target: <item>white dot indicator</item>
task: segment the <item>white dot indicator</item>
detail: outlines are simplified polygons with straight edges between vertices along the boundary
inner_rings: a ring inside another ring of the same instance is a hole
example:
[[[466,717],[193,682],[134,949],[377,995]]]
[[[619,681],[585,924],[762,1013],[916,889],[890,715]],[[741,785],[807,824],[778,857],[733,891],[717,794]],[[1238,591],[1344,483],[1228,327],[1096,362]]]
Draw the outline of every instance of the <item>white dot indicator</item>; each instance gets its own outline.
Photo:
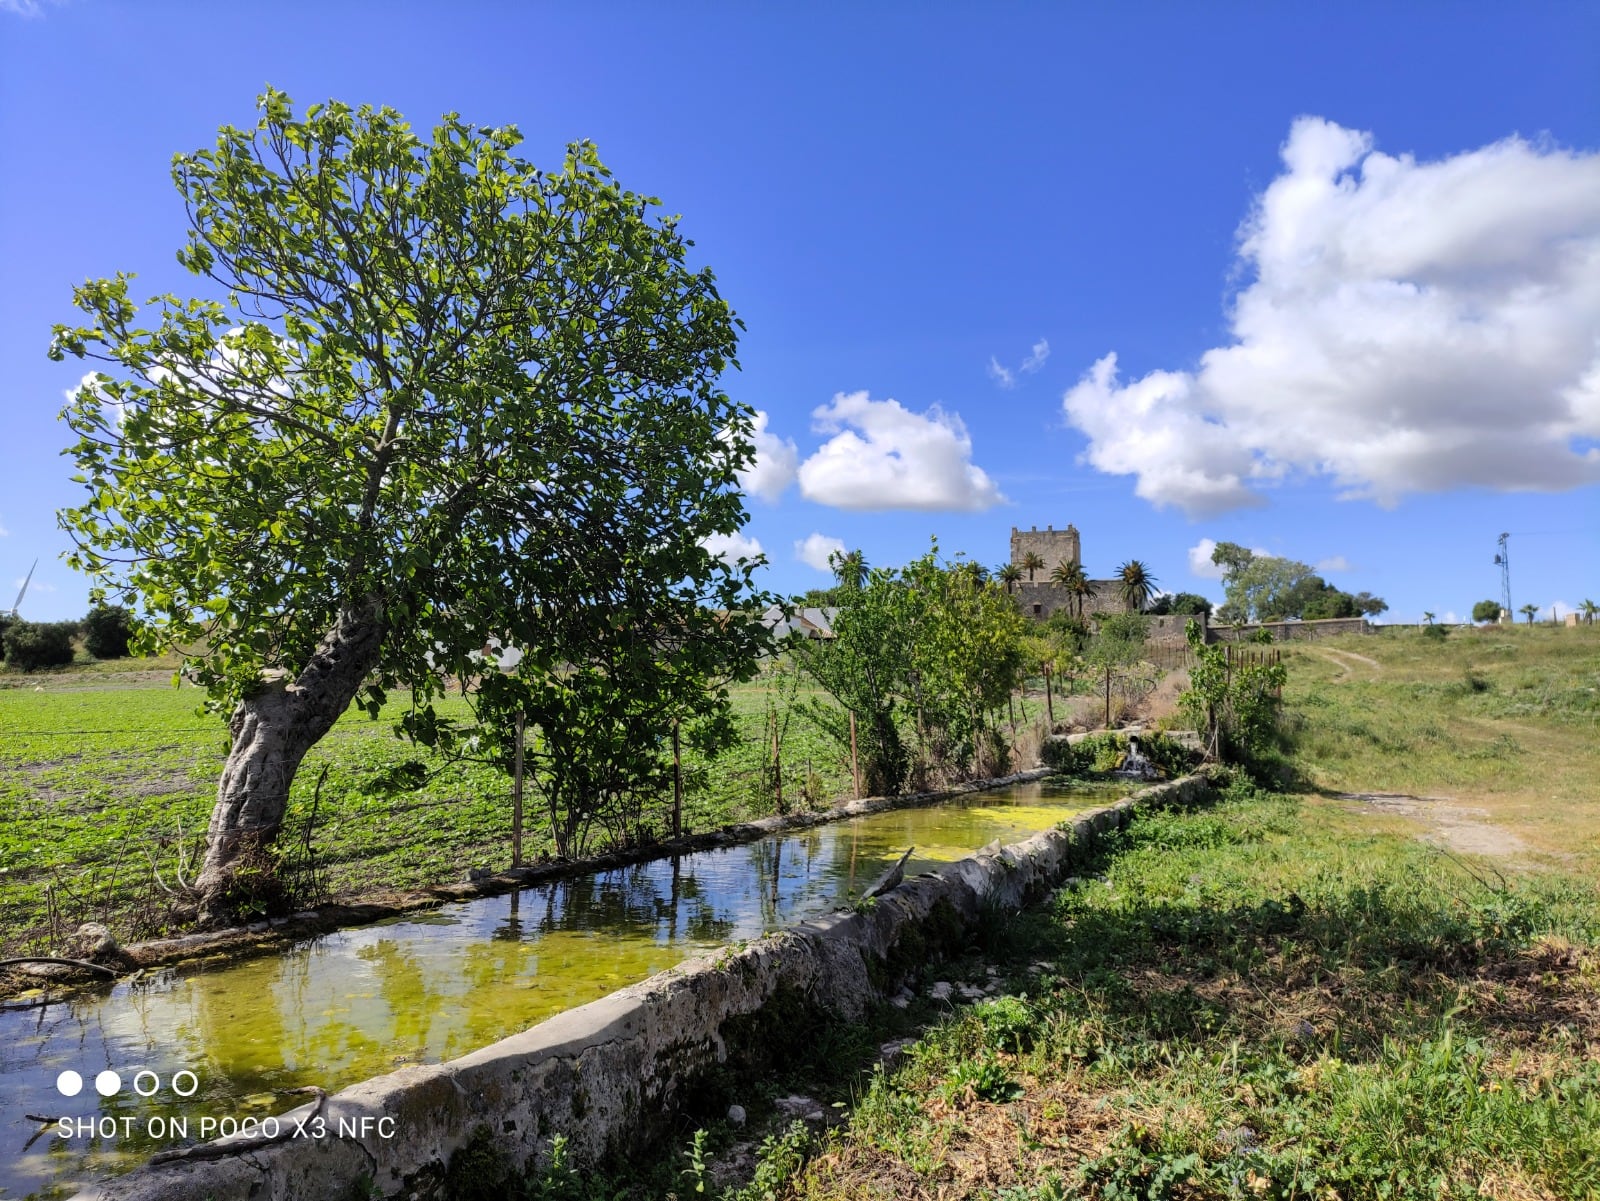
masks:
[[[120,1090],[122,1083],[120,1075],[115,1071],[108,1069],[99,1073],[95,1079],[95,1086],[98,1093],[104,1097],[110,1097],[114,1095]]]
[[[74,1070],[64,1070],[58,1076],[56,1082],[57,1089],[63,1096],[70,1097],[78,1095],[82,1090],[84,1082],[82,1076]]]

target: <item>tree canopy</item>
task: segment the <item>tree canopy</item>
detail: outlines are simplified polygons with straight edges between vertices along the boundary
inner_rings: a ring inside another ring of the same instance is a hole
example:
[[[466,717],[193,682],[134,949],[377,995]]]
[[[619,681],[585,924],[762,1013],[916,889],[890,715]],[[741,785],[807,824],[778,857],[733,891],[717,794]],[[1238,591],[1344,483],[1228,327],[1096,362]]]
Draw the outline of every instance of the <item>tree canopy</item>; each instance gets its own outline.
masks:
[[[1308,620],[1375,615],[1388,609],[1386,602],[1365,592],[1352,595],[1329,584],[1309,565],[1283,557],[1258,554],[1238,544],[1222,541],[1213,549],[1212,562],[1224,568],[1225,603],[1217,612],[1222,621],[1263,621],[1293,619]]]
[[[546,174],[515,155],[516,129],[475,127],[448,113],[425,141],[392,109],[314,104],[298,119],[286,94],[266,91],[253,129],[223,128],[214,148],[176,156],[172,170],[191,224],[180,262],[215,288],[210,298],[153,297],[141,312],[122,274],[74,290],[88,325],[56,328],[50,355],[102,363],[65,410],[86,502],[60,515],[78,545],[70,561],[140,613],[139,648],[187,647],[189,673],[232,718],[233,748],[222,780],[202,884],[212,888],[244,839],[271,840],[299,759],[356,696],[374,716],[394,688],[410,693],[402,730],[424,742],[453,747],[458,739],[433,709],[447,676],[480,676],[489,640],[519,650],[516,672],[494,676],[493,706],[570,717],[570,707],[537,703],[589,673],[642,680],[665,713],[688,695],[680,681],[739,673],[760,638],[731,614],[751,606],[750,563],[730,564],[705,550],[709,536],[736,532],[746,519],[735,474],[751,463],[751,410],[722,393],[717,380],[734,361],[737,323],[706,269],[691,269],[675,218],[655,218],[656,200],[620,188],[589,143],[573,143],[560,169]]]

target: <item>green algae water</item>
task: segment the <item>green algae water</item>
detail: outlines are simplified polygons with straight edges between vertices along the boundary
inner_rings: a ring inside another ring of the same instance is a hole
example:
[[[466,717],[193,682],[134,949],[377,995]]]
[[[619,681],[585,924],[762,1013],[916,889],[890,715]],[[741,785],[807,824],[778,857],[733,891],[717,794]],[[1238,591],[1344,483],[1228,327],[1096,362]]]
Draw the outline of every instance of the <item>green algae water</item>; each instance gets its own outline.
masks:
[[[992,841],[1015,842],[1104,797],[1036,783],[774,835],[755,842],[615,869],[323,935],[276,954],[206,970],[166,969],[117,986],[105,996],[0,1016],[0,1198],[60,1197],[109,1174],[127,1170],[152,1153],[216,1137],[236,1123],[283,1113],[308,1099],[296,1090],[313,1084],[331,1092],[402,1065],[447,1061],[707,951],[837,908],[858,896],[911,845],[907,876],[962,858]],[[64,1071],[78,1074],[82,1090],[67,1097],[57,1083]]]

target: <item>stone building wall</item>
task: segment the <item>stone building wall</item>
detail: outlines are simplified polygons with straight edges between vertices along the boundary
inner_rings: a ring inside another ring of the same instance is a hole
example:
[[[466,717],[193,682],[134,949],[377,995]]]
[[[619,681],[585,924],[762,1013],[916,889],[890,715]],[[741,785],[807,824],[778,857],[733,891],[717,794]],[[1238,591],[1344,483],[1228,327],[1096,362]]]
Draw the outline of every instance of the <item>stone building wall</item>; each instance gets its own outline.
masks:
[[[1217,624],[1210,628],[1208,642],[1249,641],[1259,629],[1267,629],[1275,641],[1304,641],[1350,633],[1365,634],[1372,632],[1372,627],[1364,617],[1289,622],[1247,623],[1239,627]]]
[[[1010,563],[1021,568],[1025,556],[1031,551],[1038,554],[1045,564],[1044,568],[1036,573],[1035,582],[1041,581],[1064,560],[1073,563],[1081,562],[1080,532],[1070,523],[1063,531],[1056,531],[1051,525],[1041,532],[1036,526],[1025,532],[1013,526],[1010,541]]]

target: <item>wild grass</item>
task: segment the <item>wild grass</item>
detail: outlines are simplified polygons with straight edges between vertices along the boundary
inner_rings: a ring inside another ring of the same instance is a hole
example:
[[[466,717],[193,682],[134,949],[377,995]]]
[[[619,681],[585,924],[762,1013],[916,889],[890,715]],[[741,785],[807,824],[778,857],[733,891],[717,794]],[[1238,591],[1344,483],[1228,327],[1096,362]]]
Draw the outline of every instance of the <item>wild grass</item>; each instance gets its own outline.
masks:
[[[1525,627],[1454,631],[1444,639],[1425,638],[1410,630],[1285,647],[1290,679],[1284,695],[1291,753],[1306,782],[1326,790],[1391,792],[1450,797],[1473,805],[1539,850],[1591,871],[1600,868],[1600,795],[1593,783],[1600,775],[1600,627]]]
[[[1082,885],[1017,918],[1014,953],[997,961],[1010,984],[1005,997],[956,1007],[928,1031],[899,1071],[866,1076],[847,1130],[825,1138],[773,1196],[816,1199],[855,1197],[1318,1198],[1577,1197],[1600,1196],[1600,962],[1591,949],[1600,932],[1593,884],[1542,875],[1491,887],[1456,861],[1413,840],[1367,831],[1348,810],[1325,801],[1240,793],[1208,812],[1149,815],[1103,845]]]

